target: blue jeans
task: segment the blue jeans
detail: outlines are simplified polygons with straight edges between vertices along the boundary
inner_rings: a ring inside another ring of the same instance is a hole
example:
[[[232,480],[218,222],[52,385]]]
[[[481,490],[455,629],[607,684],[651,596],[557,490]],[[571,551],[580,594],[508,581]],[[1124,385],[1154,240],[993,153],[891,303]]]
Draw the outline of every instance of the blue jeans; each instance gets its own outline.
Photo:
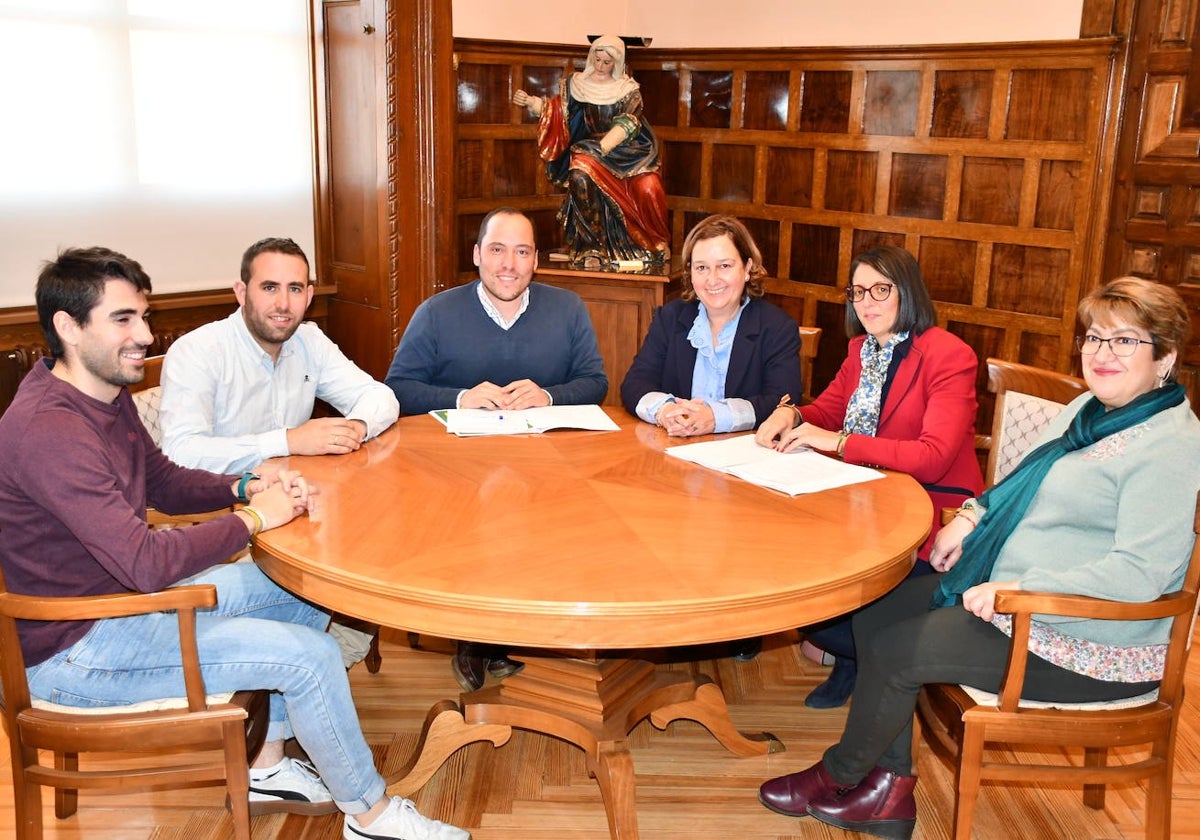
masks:
[[[373,756],[361,732],[346,673],[336,641],[325,632],[330,616],[278,587],[251,562],[218,565],[179,584],[204,583],[218,587],[218,606],[197,612],[197,637],[201,669],[208,693],[261,689],[272,690],[268,740],[280,740],[294,735],[313,761],[340,810],[360,815],[383,796],[386,784],[375,768]],[[67,706],[110,706],[185,695],[177,617],[171,612],[98,620],[75,645],[26,670],[32,696]]]

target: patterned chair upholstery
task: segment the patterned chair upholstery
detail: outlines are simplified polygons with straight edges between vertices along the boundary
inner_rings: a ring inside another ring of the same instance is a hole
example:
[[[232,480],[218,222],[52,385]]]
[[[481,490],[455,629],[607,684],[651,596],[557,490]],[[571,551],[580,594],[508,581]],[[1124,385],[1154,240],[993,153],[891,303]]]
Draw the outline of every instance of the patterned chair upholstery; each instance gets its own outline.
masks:
[[[1054,371],[990,358],[987,362],[988,374],[988,388],[996,397],[991,436],[987,438],[988,460],[984,475],[986,485],[991,486],[1012,472],[1048,423],[1072,400],[1088,389],[1083,379]]]

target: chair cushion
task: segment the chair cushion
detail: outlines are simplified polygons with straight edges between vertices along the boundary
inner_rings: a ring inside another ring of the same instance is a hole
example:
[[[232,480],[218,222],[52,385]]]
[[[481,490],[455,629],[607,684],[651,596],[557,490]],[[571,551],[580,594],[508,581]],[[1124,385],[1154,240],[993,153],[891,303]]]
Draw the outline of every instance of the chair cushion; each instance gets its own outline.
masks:
[[[143,701],[138,703],[115,706],[89,707],[67,706],[33,698],[31,704],[34,709],[70,714],[86,714],[97,715],[145,712],[187,708],[187,697],[175,697]],[[233,691],[207,695],[206,702],[210,705],[227,704],[233,695]]]
[[[1157,699],[1158,689],[1134,697],[1110,701],[1082,702],[1041,701],[1021,699],[1018,704],[1020,708],[1090,711],[1112,710],[1135,707],[1152,702]],[[998,706],[998,698],[996,694],[965,685],[960,686],[979,706]]]

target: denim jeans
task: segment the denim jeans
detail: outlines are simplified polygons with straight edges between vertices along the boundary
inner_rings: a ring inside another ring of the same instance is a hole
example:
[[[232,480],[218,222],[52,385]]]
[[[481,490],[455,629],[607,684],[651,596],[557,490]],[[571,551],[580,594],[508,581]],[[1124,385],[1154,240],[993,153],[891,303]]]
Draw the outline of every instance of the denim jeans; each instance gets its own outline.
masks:
[[[336,641],[325,632],[330,616],[278,587],[253,564],[240,562],[216,566],[179,584],[206,583],[218,587],[218,606],[197,612],[197,639],[202,672],[208,693],[261,689],[272,690],[269,741],[295,736],[312,760],[338,806],[346,813],[361,814],[384,795],[385,786],[360,728],[347,676]],[[32,696],[67,706],[109,706],[184,695],[177,617],[171,612],[99,620],[76,644],[27,670]]]

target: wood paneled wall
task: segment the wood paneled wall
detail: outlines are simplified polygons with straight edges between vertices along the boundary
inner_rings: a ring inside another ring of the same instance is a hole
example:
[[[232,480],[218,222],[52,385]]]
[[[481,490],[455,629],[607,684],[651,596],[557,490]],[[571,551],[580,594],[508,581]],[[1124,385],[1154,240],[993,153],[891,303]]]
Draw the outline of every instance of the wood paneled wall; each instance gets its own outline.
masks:
[[[1105,276],[1132,274],[1170,284],[1179,290],[1191,310],[1193,334],[1182,360],[1181,378],[1192,388],[1194,406],[1200,387],[1200,157],[1200,0],[1141,0],[1126,18],[1116,20],[1118,34],[1137,33],[1129,42],[1129,69],[1125,85],[1125,113],[1115,169],[1116,175],[1111,205],[1111,223],[1105,255]]]
[[[943,324],[971,344],[982,358],[994,356],[1065,371],[1073,369],[1074,304],[1100,268],[1097,248],[1106,221],[1092,212],[1114,151],[1106,136],[1116,38],[1068,42],[884,49],[630,50],[628,64],[642,87],[647,116],[664,143],[663,170],[676,252],[690,226],[710,212],[731,212],[746,221],[764,254],[771,296],[803,322],[825,329],[815,375],[817,388],[828,381],[844,355],[842,288],[854,253],[877,244],[899,244],[917,255]],[[497,204],[512,204],[532,212],[543,247],[560,242],[554,216],[561,200],[548,185],[535,151],[535,120],[508,102],[515,88],[548,95],[566,69],[580,65],[579,48],[461,40],[456,41],[458,112],[456,203],[460,280],[474,276],[469,251],[480,216]]]
[[[232,289],[217,291],[151,295],[151,329],[155,337],[150,354],[163,354],[177,338],[198,326],[226,317],[238,307]],[[8,407],[22,378],[38,359],[49,354],[34,306],[0,310],[0,414]],[[325,329],[327,325],[330,295],[334,290],[329,287],[319,287],[305,317]]]

